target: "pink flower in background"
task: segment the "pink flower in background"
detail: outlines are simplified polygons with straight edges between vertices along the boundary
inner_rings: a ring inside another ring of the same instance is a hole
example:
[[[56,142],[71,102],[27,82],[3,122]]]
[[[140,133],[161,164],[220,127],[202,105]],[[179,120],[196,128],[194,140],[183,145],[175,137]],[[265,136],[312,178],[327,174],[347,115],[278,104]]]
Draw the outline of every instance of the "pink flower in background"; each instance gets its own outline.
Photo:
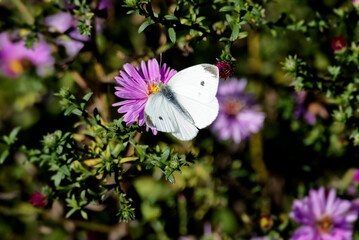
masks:
[[[225,80],[229,77],[231,77],[233,74],[233,70],[230,63],[224,61],[220,61],[215,64],[219,69],[219,73],[220,77],[221,78]]]
[[[232,78],[225,82],[220,82],[217,95],[220,107],[218,116],[212,127],[212,131],[218,133],[218,138],[221,140],[231,139],[235,142],[238,143],[250,137],[251,134],[259,131],[263,126],[265,117],[265,113],[259,112],[260,106],[256,104],[251,94],[244,93],[245,88],[247,83],[246,79],[237,80],[236,78]]]
[[[359,169],[355,169],[354,172],[353,178],[353,182],[358,183],[359,183]]]
[[[24,40],[16,41],[12,41],[10,34],[6,32],[2,32],[0,35],[0,66],[2,73],[6,76],[13,78],[17,78],[24,70],[26,68],[32,65],[36,67],[37,74],[41,75],[45,75],[47,73],[52,72],[55,61],[51,55],[52,51],[50,46],[46,42],[40,38],[38,43],[35,42],[33,49],[26,49]]]
[[[353,228],[353,224],[357,218],[358,212],[354,209],[351,201],[341,199],[336,197],[336,191],[332,188],[327,194],[323,186],[317,190],[310,190],[309,196],[303,199],[294,201],[290,215],[295,221],[302,225],[299,229],[297,229],[291,239],[292,240],[352,240]]]
[[[124,120],[127,124],[125,125],[129,126],[138,120],[141,127],[145,123],[144,112],[145,105],[150,94],[157,91],[158,89],[157,85],[160,81],[167,85],[168,82],[177,71],[169,68],[164,63],[161,69],[156,59],[150,59],[147,63],[143,61],[135,67],[131,64],[122,65],[125,71],[120,71],[120,76],[114,77],[120,86],[115,87],[116,90],[115,95],[123,100],[112,105],[115,106],[120,106],[118,110],[119,113],[124,113]],[[151,131],[157,133],[156,129]]]
[[[33,205],[34,207],[38,208],[42,208],[46,205],[47,201],[45,196],[38,192],[36,192],[30,195],[29,203]]]
[[[339,53],[344,52],[347,46],[347,42],[346,41],[342,35],[338,36],[332,39],[331,44],[331,46],[334,51]]]

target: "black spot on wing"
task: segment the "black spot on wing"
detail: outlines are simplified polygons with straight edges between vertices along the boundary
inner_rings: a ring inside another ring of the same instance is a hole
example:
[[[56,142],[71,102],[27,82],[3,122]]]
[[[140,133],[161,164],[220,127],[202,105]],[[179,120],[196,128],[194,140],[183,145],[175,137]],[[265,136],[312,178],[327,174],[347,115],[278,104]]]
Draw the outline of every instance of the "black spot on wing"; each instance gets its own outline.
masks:
[[[160,115],[159,118],[160,120],[164,120],[163,119]]]
[[[201,86],[204,86],[205,84],[204,80],[203,82],[202,80],[200,83]]]
[[[156,128],[156,126],[152,121],[149,115],[145,114],[144,113],[146,123],[149,127]]]

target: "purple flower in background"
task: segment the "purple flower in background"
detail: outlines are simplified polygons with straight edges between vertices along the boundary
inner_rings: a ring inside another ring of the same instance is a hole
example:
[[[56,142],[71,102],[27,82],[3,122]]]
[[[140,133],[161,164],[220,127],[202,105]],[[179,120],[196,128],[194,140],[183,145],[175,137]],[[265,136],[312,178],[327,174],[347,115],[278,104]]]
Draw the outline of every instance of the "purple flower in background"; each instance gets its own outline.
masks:
[[[237,80],[236,78],[232,78],[225,82],[220,82],[220,83],[217,95],[219,101],[220,107],[218,116],[212,127],[212,131],[217,132],[219,140],[231,139],[235,142],[238,143],[247,138],[253,133],[258,132],[263,126],[265,115],[263,112],[257,112],[260,110],[260,106],[256,104],[251,94],[244,93],[245,88],[247,83],[246,79]]]
[[[30,195],[29,203],[33,205],[34,207],[38,208],[42,208],[46,205],[47,201],[45,196],[38,192],[36,192]]]
[[[302,117],[311,125],[314,125],[316,122],[316,116],[310,112],[308,110],[306,106],[305,107],[305,102],[307,94],[307,92],[303,91],[299,91],[301,92],[297,92],[296,99],[296,103],[297,103],[296,107],[294,111],[294,118],[298,119]]]
[[[145,123],[144,114],[144,108],[149,96],[153,93],[159,90],[157,86],[158,82],[168,83],[168,82],[177,71],[169,68],[164,63],[161,69],[156,59],[149,59],[147,64],[143,61],[135,67],[131,64],[122,65],[125,71],[120,71],[120,76],[114,77],[120,86],[115,87],[116,90],[115,95],[123,100],[117,103],[113,104],[113,106],[120,106],[118,110],[119,113],[124,113],[124,120],[127,124],[125,125],[129,126],[138,120],[141,127]],[[156,134],[157,130],[151,130]]]
[[[84,47],[84,42],[91,40],[89,37],[86,37],[79,34],[76,28],[78,24],[74,16],[67,12],[60,12],[50,16],[45,17],[44,24],[49,27],[49,32],[55,32],[64,33],[68,30],[68,34],[71,38],[63,35],[56,39],[55,40],[55,44],[64,46],[67,54],[71,59],[78,54],[80,50]]]
[[[274,240],[270,238],[271,237],[265,236],[261,236],[263,237],[252,237],[251,240]]]
[[[352,0],[352,2],[354,6],[354,7],[359,8],[359,0]]]
[[[40,38],[38,43],[35,42],[33,49],[27,49],[25,46],[25,41],[23,40],[17,41],[15,42],[11,40],[10,34],[6,32],[2,32],[0,35],[0,68],[4,75],[9,77],[14,78],[18,77],[24,70],[26,68],[31,65],[36,66],[36,70],[38,75],[44,75],[49,72],[52,72],[53,65],[55,61],[51,55],[52,51],[50,46],[46,42]]]
[[[308,196],[301,200],[295,200],[292,207],[292,211],[289,215],[302,226],[298,229],[297,229],[291,239],[292,240],[352,240],[353,228],[353,222],[357,220],[358,211],[353,209],[352,201],[340,199],[336,197],[336,191],[332,188],[327,194],[323,186],[318,190],[310,190],[309,196]]]
[[[44,18],[44,25],[48,26],[50,32],[57,32],[63,34],[67,34],[60,37],[54,40],[57,45],[62,45],[65,49],[67,54],[70,59],[76,56],[84,46],[86,42],[90,41],[91,37],[81,35],[77,30],[78,23],[77,18],[68,12],[61,12]],[[105,20],[113,4],[113,0],[104,0],[100,1],[96,10],[101,16],[95,16],[95,28],[97,32],[102,31]],[[66,9],[70,10],[76,7],[74,4],[69,4]],[[91,24],[89,20],[86,24]],[[95,8],[95,6],[92,7]]]
[[[49,16],[45,17],[44,20],[44,24],[49,27],[49,31],[52,32],[56,32],[63,33],[75,25],[75,20],[73,16],[70,13],[66,12],[59,12],[59,13]]]
[[[95,27],[97,32],[101,32],[103,29],[106,19],[110,12],[110,8],[111,10],[113,6],[113,0],[101,0],[97,8],[98,14],[95,18]]]
[[[293,115],[295,119],[303,118],[309,123],[307,124],[314,125],[316,122],[316,115],[318,115],[324,119],[328,117],[328,113],[324,106],[319,102],[314,99],[309,99],[311,98],[308,94],[308,92],[302,91],[298,91],[300,92],[296,92],[296,94],[295,98],[296,104]]]

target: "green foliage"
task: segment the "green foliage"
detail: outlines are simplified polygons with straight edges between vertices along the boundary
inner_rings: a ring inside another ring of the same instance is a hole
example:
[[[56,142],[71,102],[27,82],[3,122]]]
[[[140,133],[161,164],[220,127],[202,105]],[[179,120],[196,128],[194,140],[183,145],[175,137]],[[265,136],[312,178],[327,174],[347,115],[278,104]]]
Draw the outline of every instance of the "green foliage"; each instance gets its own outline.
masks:
[[[96,109],[92,117],[86,110],[86,104],[93,93],[86,94],[78,104],[75,96],[65,89],[61,89],[57,96],[61,97],[61,103],[66,116],[73,114],[81,118],[78,126],[84,127],[80,134],[58,130],[44,136],[41,142],[43,148],[35,149],[28,149],[24,146],[19,149],[28,155],[28,160],[51,172],[50,178],[53,182],[51,193],[53,198],[65,199],[70,210],[66,213],[66,218],[79,211],[84,219],[89,218],[85,207],[91,203],[98,204],[103,202],[106,195],[115,190],[120,206],[118,215],[120,220],[126,222],[134,218],[134,210],[131,206],[132,199],[127,199],[119,186],[121,181],[127,178],[127,174],[132,174],[139,169],[147,169],[158,168],[164,173],[165,179],[175,183],[173,173],[188,165],[185,155],[179,155],[165,146],[152,149],[147,145],[141,145],[133,139],[136,134],[140,130],[138,126],[125,127],[121,119],[108,123],[104,122]],[[8,156],[11,148],[15,141],[20,128],[15,128],[8,136],[4,136],[3,140],[8,149],[1,156],[2,163]],[[130,162],[131,167],[127,168]],[[85,140],[90,142],[85,144]]]
[[[169,9],[162,9],[159,13],[153,10],[151,0],[143,1],[127,0],[123,6],[131,9],[126,14],[131,14],[135,13],[144,16],[146,19],[138,29],[139,33],[143,32],[146,28],[152,24],[159,24],[166,27],[170,41],[174,44],[178,41],[182,41],[180,36],[189,35],[192,41],[199,41],[204,40],[208,37],[214,38],[225,43],[225,47],[222,55],[221,60],[226,61],[232,61],[232,56],[230,50],[232,44],[239,39],[245,38],[249,35],[247,31],[242,31],[243,26],[254,24],[261,24],[263,15],[263,7],[259,4],[246,1],[237,0],[227,1],[214,1],[215,5],[208,1],[178,1],[176,7],[173,12]],[[213,12],[217,12],[216,18],[213,18]],[[212,22],[212,25],[206,24]]]
[[[94,14],[90,9],[89,4],[86,3],[86,0],[71,0],[68,2],[75,4],[80,9],[74,9],[75,17],[77,17],[78,21],[79,25],[78,23],[77,29],[80,34],[84,36],[90,36],[91,34],[92,25],[90,23],[94,16]]]

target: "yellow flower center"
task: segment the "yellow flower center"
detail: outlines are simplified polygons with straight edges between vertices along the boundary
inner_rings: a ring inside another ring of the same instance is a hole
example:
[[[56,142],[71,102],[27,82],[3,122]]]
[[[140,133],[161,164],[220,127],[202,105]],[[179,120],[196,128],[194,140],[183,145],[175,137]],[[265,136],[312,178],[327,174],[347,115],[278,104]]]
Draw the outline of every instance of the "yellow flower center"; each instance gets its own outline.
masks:
[[[265,217],[262,217],[260,220],[260,225],[262,228],[266,228],[269,224],[269,219]]]
[[[318,221],[316,225],[319,232],[322,233],[330,233],[333,227],[333,225],[331,217],[327,215],[325,215],[322,219]]]
[[[20,60],[14,59],[16,60],[12,60],[9,64],[9,67],[14,73],[19,74],[23,72],[23,67]]]
[[[157,92],[158,90],[159,92],[159,88],[151,79],[149,86],[148,84],[147,95],[149,96],[153,93]]]

